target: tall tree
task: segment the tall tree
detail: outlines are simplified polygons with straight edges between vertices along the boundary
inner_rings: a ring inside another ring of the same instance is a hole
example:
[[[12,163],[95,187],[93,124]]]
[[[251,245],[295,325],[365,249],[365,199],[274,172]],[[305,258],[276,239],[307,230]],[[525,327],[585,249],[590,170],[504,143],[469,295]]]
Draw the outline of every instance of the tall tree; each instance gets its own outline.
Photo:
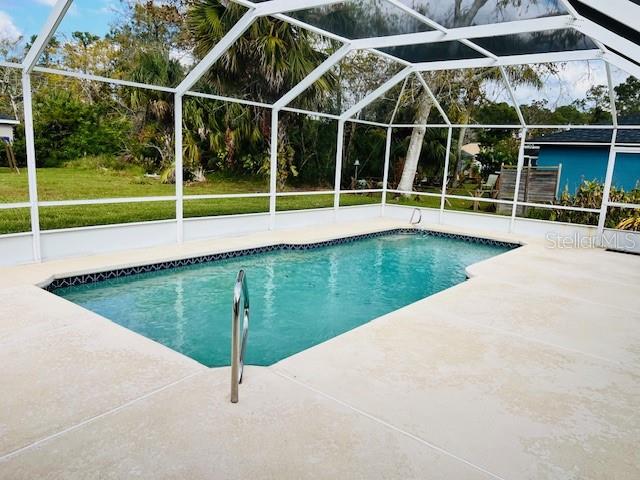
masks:
[[[0,113],[6,114],[10,114],[15,118],[21,121],[22,119],[22,91],[20,74],[19,70],[12,68],[4,68],[0,67]]]
[[[132,2],[121,0],[124,14],[117,24],[113,26],[107,38],[119,53],[113,60],[113,73],[116,77],[128,79],[141,83],[171,87],[176,85],[184,78],[185,70],[180,62],[183,58],[177,54],[189,49],[184,30],[186,12],[183,0],[169,0],[161,3],[152,1]],[[126,146],[128,155],[134,158],[153,159],[154,163],[162,169],[162,180],[167,181],[174,181],[175,177],[173,103],[173,96],[163,92],[134,88],[136,89],[123,89],[119,97],[122,107],[133,120],[133,136]]]
[[[481,98],[481,87],[484,82],[491,79],[486,77],[483,73],[461,70],[442,72],[427,79],[430,86],[435,92],[445,91],[450,93],[461,92],[466,96],[467,106],[471,107],[476,106]],[[423,145],[425,130],[421,125],[426,124],[434,105],[424,91],[416,117],[417,126],[413,129],[400,182],[398,189],[406,191],[412,191]],[[455,0],[451,16],[445,23],[454,27],[461,27],[472,25],[481,10],[488,4],[490,0],[475,0],[468,2],[461,0]],[[450,106],[454,108],[453,117],[459,116],[459,123],[465,124],[472,118],[473,112],[466,108],[460,108],[461,102],[449,94]],[[463,145],[466,132],[466,128],[460,128],[456,144],[456,153],[453,164],[453,170],[457,172],[460,168],[461,149]],[[523,0],[495,0],[497,13],[507,8],[520,6]],[[532,77],[532,70],[522,72],[522,81],[530,81]],[[539,0],[531,0],[535,3]]]
[[[616,95],[616,104],[619,112],[622,116],[640,113],[640,81],[636,77],[630,76],[621,84],[614,88]]]
[[[241,38],[237,40],[209,71],[203,80],[202,88],[210,92],[270,103],[277,100],[304,78],[327,57],[332,47],[312,33],[271,17],[262,17],[255,22]],[[195,44],[196,57],[201,58],[209,52],[242,16],[245,10],[238,5],[214,0],[195,0],[189,10],[188,25]],[[278,133],[278,175],[281,186],[289,174],[297,174],[292,162],[293,156],[288,145],[286,120],[280,119]],[[335,79],[329,74],[313,84],[301,99],[309,107],[314,108],[325,100],[327,94],[335,85]],[[267,109],[253,108],[254,114],[241,117],[246,121],[252,122],[258,126],[266,143],[270,137],[270,113]],[[232,130],[228,127],[225,136],[229,141],[227,151],[232,152],[236,150],[234,143],[243,140],[236,135],[242,131],[253,132],[253,128],[243,128]],[[237,106],[228,105],[224,114],[229,120],[237,111]],[[225,122],[228,126],[233,125],[233,121]]]

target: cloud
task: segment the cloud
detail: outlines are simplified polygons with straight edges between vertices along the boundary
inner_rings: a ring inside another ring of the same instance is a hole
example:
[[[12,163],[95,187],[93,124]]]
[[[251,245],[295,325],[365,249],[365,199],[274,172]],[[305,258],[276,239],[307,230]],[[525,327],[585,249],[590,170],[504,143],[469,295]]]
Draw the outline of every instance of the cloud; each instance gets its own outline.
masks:
[[[185,68],[189,69],[195,65],[196,61],[195,57],[194,57],[192,52],[179,50],[175,49],[171,49],[169,53],[171,59],[176,60]]]
[[[36,0],[37,2],[38,3],[49,6],[53,6],[56,4],[57,0]]]
[[[12,18],[6,13],[0,10],[0,40],[17,41],[21,37],[22,33],[15,24]]]
[[[558,71],[554,73],[546,73],[542,75],[543,87],[539,90],[531,86],[522,85],[515,87],[518,102],[527,104],[537,100],[546,100],[551,108],[570,104],[575,100],[581,100],[585,99],[587,92],[592,86],[608,84],[604,62],[597,61],[574,61],[554,64]]]

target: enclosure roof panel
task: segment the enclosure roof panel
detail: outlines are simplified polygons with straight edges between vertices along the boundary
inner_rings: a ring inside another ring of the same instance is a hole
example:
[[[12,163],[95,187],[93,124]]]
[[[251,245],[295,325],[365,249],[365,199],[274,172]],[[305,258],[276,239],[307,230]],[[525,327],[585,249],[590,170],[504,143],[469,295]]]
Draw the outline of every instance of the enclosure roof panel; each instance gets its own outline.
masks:
[[[426,23],[395,5],[384,0],[352,0],[308,9],[284,12],[291,17],[340,36],[350,39],[356,39],[387,36],[400,34],[422,32],[432,30]]]
[[[115,73],[110,65],[83,65],[60,73],[87,80],[109,81],[183,95],[206,74],[212,64],[237,43],[242,33],[263,17],[275,18],[328,37],[317,47],[328,52],[340,48],[369,51],[394,59],[412,71],[430,71],[601,59],[640,79],[640,20],[640,5],[634,0],[495,0],[229,0],[246,8],[245,15],[204,54],[193,55],[190,45],[167,46],[172,64],[179,64],[175,78],[140,78],[123,68]],[[45,70],[37,61],[45,54],[51,55],[51,43],[57,40],[64,47],[75,41],[73,35],[87,30],[82,23],[77,30],[74,22],[97,22],[103,27],[91,30],[99,37],[104,36],[111,21],[103,16],[78,15],[78,7],[94,5],[90,0],[5,0],[0,7],[0,15],[8,15],[23,36],[19,46],[34,45],[25,55],[9,56],[0,54],[0,65],[38,71]],[[286,101],[277,101],[272,105],[278,109],[289,103],[341,59],[332,55],[318,68],[322,73],[313,72],[283,97]],[[30,4],[34,7],[27,14],[38,12],[35,30],[20,23],[24,16],[16,8],[29,10]],[[407,76],[408,71],[391,79],[372,93],[382,95]],[[343,114],[353,115],[375,100],[375,95],[366,97]],[[162,0],[152,0],[148,2],[128,2],[129,5],[163,8],[168,4]],[[132,52],[123,49],[113,55],[119,60]],[[5,40],[7,29],[0,30],[0,40]],[[26,36],[32,33],[38,34],[31,42]],[[225,8],[230,4],[222,1],[216,6]]]
[[[407,45],[383,48],[380,51],[410,62],[416,63],[469,59],[486,57],[485,55],[458,41],[450,41],[413,45]]]
[[[353,43],[356,48],[374,48],[410,63],[426,63],[413,58],[426,55],[436,61],[475,59],[483,56],[496,60],[502,56],[526,55],[600,49],[604,53],[611,53],[608,61],[637,62],[636,48],[628,43],[620,45],[616,38],[608,38],[610,23],[593,25],[588,19],[586,26],[579,22],[583,20],[575,4],[580,2],[580,11],[586,11],[588,0],[582,2],[563,0],[324,0],[269,0],[255,3],[257,8],[271,13],[278,7],[301,26],[307,25],[316,30],[324,30]],[[464,46],[452,44],[430,48],[425,52],[415,46],[421,44],[459,40]],[[612,35],[624,35],[623,39],[640,43],[637,37],[619,27]],[[633,0],[614,0],[618,2],[638,6]],[[480,34],[479,26],[490,28]],[[243,4],[249,4],[248,0],[234,0]],[[632,67],[636,74],[640,71]]]
[[[637,44],[640,44],[640,2],[637,0],[619,0],[594,2],[593,0],[569,0],[569,2],[579,14],[601,26],[622,37]]]
[[[497,23],[567,14],[567,10],[563,6],[561,0],[400,0],[401,3],[413,9],[435,21],[447,28],[455,28],[476,25]]]
[[[640,51],[638,38],[619,28],[615,32],[606,29],[614,23],[608,22],[604,26],[582,17],[573,0],[299,0],[271,0],[255,3],[256,11],[264,14],[283,13],[277,17],[317,32],[326,31],[353,49],[368,49],[397,59],[417,71],[431,71],[519,65],[570,62],[601,59],[640,78]],[[365,107],[375,99],[364,99],[362,103],[351,109],[348,114]],[[383,88],[385,93],[405,77],[399,77]],[[630,0],[611,0],[632,5],[638,5]],[[247,0],[234,0],[247,6]],[[519,112],[521,124],[527,123]],[[513,90],[507,81],[506,90]]]
[[[573,29],[556,29],[543,31],[504,35],[474,39],[474,43],[498,56],[523,55],[545,53],[568,51],[597,49],[597,45],[590,38],[579,32]]]

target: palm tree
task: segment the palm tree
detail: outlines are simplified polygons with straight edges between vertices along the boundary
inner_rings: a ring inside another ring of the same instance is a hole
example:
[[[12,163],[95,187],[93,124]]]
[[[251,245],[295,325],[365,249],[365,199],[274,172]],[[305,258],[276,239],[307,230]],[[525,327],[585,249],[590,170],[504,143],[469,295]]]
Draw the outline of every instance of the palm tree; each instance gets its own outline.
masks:
[[[163,182],[173,182],[175,178],[174,147],[174,124],[173,120],[174,100],[172,95],[162,92],[134,88],[125,90],[124,100],[133,117],[135,131],[138,141],[133,145],[140,145],[145,149],[156,152],[162,171],[161,177]],[[140,83],[160,85],[176,85],[183,76],[183,69],[177,61],[169,58],[169,52],[157,48],[139,53],[134,64],[134,69],[127,74],[132,80]]]
[[[175,57],[176,52],[183,52],[186,43],[181,36],[180,27],[184,22],[184,11],[181,0],[168,0],[164,2],[129,2],[120,0],[124,12],[118,23],[114,24],[105,39],[119,54],[106,64],[112,71],[110,75],[144,84],[172,87],[178,85],[185,75],[184,68]],[[125,115],[133,119],[134,141],[125,140],[126,149],[130,157],[149,159],[160,165],[162,181],[173,183],[175,176],[174,141],[174,96],[168,93],[138,88],[123,88],[116,97],[121,101],[120,107],[126,111]],[[95,37],[76,32],[73,37],[83,45],[96,41]],[[86,47],[81,56],[87,56]]]
[[[272,104],[303,79],[330,54],[335,47],[332,43],[308,31],[276,19],[264,17],[257,20],[248,30],[214,65],[196,88],[201,91]],[[207,139],[210,147],[224,144],[227,163],[233,164],[235,153],[243,142],[255,143],[257,131],[261,136],[262,142],[267,148],[270,136],[270,110],[257,107],[242,107],[229,103],[224,103],[222,109],[216,108],[215,116],[203,106],[206,102],[199,101],[200,112],[192,111],[194,118],[185,118],[189,132],[197,132],[201,140]],[[245,10],[234,3],[224,4],[217,0],[198,0],[189,8],[187,23],[194,42],[196,56],[201,58],[208,53],[240,18]],[[304,108],[318,109],[336,84],[333,74],[327,74],[313,84],[302,96],[298,105]],[[279,179],[281,184],[288,174],[296,174],[287,135],[288,121],[284,116],[279,119],[278,143]],[[194,134],[186,134],[187,142],[191,141]],[[268,163],[268,157],[264,156],[265,167]],[[190,155],[196,154],[191,148]]]

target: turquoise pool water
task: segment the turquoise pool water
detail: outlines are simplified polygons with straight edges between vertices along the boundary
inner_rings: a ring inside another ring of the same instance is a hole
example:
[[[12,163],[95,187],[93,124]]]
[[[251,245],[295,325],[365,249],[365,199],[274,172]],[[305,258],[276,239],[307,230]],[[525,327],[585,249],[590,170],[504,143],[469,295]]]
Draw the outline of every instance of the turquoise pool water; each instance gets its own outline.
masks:
[[[509,247],[489,245],[456,239],[414,234],[394,234],[314,249],[277,251],[113,279],[101,282],[55,290],[56,294],[188,356],[208,366],[228,366],[230,355],[230,323],[233,285],[239,269],[245,269],[249,283],[251,306],[251,321],[246,354],[247,364],[269,365],[356,327],[389,312],[464,281],[466,266],[506,251]]]

